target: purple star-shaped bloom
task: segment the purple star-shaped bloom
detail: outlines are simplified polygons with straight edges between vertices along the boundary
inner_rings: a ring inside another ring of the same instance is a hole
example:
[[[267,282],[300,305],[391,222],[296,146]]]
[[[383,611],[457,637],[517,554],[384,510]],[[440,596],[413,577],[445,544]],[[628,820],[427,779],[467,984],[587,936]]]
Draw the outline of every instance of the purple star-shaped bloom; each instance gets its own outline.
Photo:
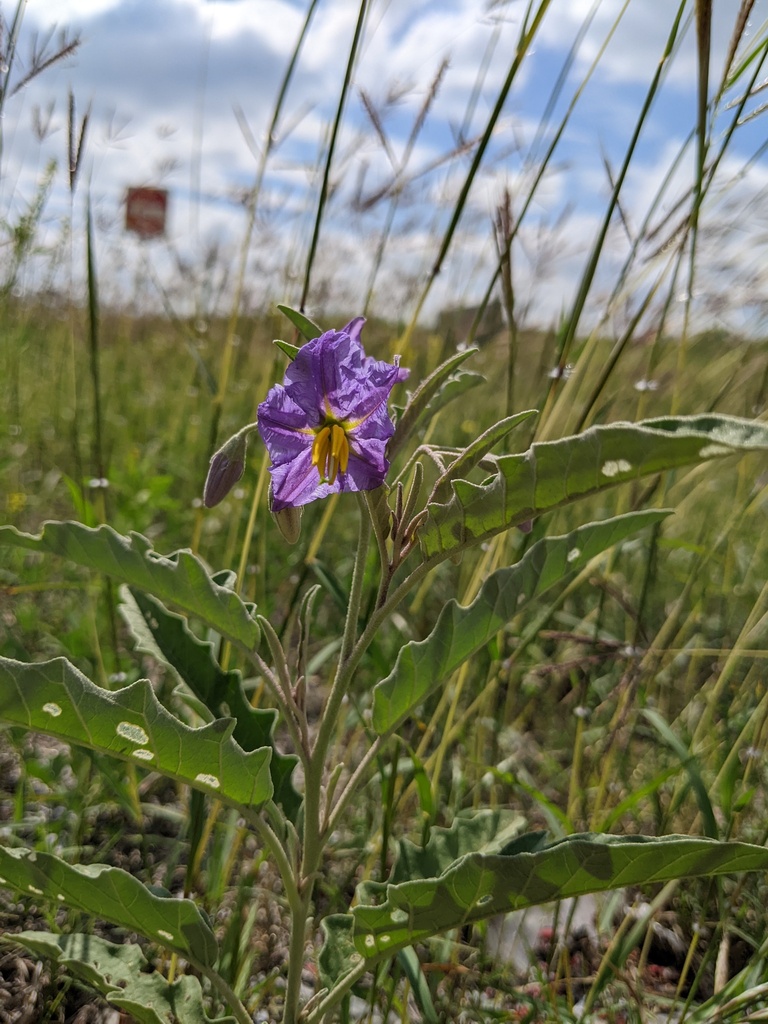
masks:
[[[397,356],[394,365],[366,356],[359,339],[365,320],[358,316],[340,331],[330,331],[302,346],[286,372],[283,385],[274,385],[258,409],[258,428],[271,458],[272,511],[300,506],[336,492],[373,490],[382,484],[389,469],[385,446],[395,430],[386,407],[393,385],[407,378],[409,370],[399,368]]]

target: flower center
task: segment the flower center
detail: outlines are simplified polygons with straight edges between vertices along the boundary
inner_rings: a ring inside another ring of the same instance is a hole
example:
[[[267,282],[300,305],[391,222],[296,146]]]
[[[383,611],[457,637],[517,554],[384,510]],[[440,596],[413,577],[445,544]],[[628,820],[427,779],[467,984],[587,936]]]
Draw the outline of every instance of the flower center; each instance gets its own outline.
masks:
[[[316,434],[312,448],[312,464],[317,467],[321,481],[330,484],[334,484],[339,470],[346,472],[349,459],[349,443],[344,430],[337,422],[323,426]]]

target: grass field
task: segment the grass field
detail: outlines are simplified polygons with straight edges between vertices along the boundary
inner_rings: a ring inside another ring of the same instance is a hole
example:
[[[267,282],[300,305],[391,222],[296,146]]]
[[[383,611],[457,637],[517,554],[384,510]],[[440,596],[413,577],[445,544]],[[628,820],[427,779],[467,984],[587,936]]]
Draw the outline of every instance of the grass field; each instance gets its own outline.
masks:
[[[421,705],[381,750],[326,854],[316,892],[317,917],[346,910],[357,882],[387,878],[396,839],[427,837],[430,826],[449,826],[461,813],[487,807],[516,811],[524,832],[544,828],[557,838],[588,831],[628,835],[697,835],[767,844],[768,462],[761,452],[651,475],[553,511],[440,564],[407,598],[357,669],[329,746],[329,763],[361,760],[370,740],[371,689],[404,642],[426,636],[449,598],[468,604],[489,571],[515,562],[538,540],[639,508],[674,508],[674,516],[611,549],[513,618]],[[0,294],[0,506],[4,523],[35,534],[46,519],[67,519],[141,533],[162,553],[190,547],[212,567],[237,571],[239,588],[290,646],[309,586],[321,585],[307,660],[307,714],[318,725],[348,596],[355,552],[356,506],[344,495],[306,506],[299,543],[287,546],[267,508],[267,455],[257,436],[250,441],[246,474],[220,506],[205,510],[200,499],[211,453],[255,414],[288,361],[272,339],[299,343],[293,326],[274,306],[237,317],[241,294],[205,322],[99,305],[95,263],[85,295],[50,301],[8,286]],[[492,292],[502,310],[489,332],[465,310],[445,310],[436,329],[417,317],[433,278],[420,274],[421,296],[397,323],[371,316],[366,328],[366,350],[383,360],[400,351],[413,388],[459,347],[481,342],[463,368],[484,378],[430,419],[415,441],[464,449],[501,418],[521,409],[540,410],[503,441],[509,453],[606,423],[672,415],[724,414],[765,422],[768,405],[768,341],[666,325],[671,297],[697,273],[697,237],[726,137],[711,128],[733,93],[751,93],[753,68],[768,54],[766,36],[739,38],[744,3],[734,19],[735,53],[718,92],[703,76],[698,165],[672,258],[657,258],[652,289],[640,291],[641,239],[616,278],[613,310],[637,287],[639,313],[583,327],[582,315],[603,240],[597,238],[573,306],[551,332],[518,320],[509,253],[518,243],[500,202],[498,275]],[[465,1021],[730,1021],[763,1019],[768,930],[765,875],[760,872],[618,890],[595,903],[594,929],[559,940],[569,905],[538,921],[529,968],[522,971],[496,958],[484,926],[460,929],[416,946],[421,973],[399,960],[358,984],[350,1013],[362,1019]],[[223,978],[256,1020],[278,1020],[291,938],[279,876],[237,813],[153,772],[10,726],[0,731],[0,834],[5,845],[55,853],[71,863],[109,863],[170,891],[190,894],[215,917]],[[107,577],[23,550],[4,548],[0,568],[0,655],[29,663],[63,655],[95,683],[112,690],[148,676],[162,701],[195,723],[195,703],[178,701],[175,676],[155,658],[138,652],[118,609],[119,593]],[[83,928],[83,913],[0,889],[0,930]],[[93,995],[50,965],[35,981],[37,1016],[2,1020],[72,1021]],[[25,978],[16,960],[0,951],[0,1014],[16,1009]],[[220,650],[223,666],[245,671],[253,706],[269,706],[269,694],[237,651]],[[325,328],[339,328],[363,308],[340,308],[332,297],[312,315]],[[170,981],[178,969],[174,955],[144,947]],[[529,43],[548,4],[530,5]],[[19,268],[34,246],[15,231]],[[435,245],[439,263],[451,242],[452,224]],[[616,216],[620,181],[606,208],[606,225]],[[100,924],[96,934],[122,942],[121,930]],[[216,992],[205,991],[211,1013],[225,1012]],[[709,5],[697,4],[702,48]],[[327,198],[318,192],[318,227]],[[281,725],[277,747],[292,743]],[[315,253],[305,256],[308,283]]]

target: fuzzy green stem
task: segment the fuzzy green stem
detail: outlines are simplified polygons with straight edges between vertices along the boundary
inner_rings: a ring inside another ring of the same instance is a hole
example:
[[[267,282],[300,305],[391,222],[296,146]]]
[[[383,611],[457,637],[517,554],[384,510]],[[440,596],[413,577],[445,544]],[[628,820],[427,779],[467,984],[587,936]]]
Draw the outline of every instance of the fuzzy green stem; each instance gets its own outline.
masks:
[[[295,870],[280,840],[272,828],[259,812],[249,811],[244,814],[245,818],[257,833],[265,848],[268,849],[274,861],[282,880],[286,898],[292,911],[299,906],[301,899],[295,875]]]
[[[304,896],[294,912],[292,910],[291,933],[289,946],[288,969],[282,1024],[298,1024],[300,1013],[299,1007],[301,980],[304,962],[306,938],[311,925],[310,912],[312,891],[313,886],[309,886]]]
[[[238,996],[222,977],[213,969],[202,964],[197,964],[198,968],[208,979],[240,1024],[252,1024],[252,1018]]]
[[[339,709],[352,675],[347,669],[347,664],[355,648],[355,641],[358,624],[367,553],[372,529],[371,518],[363,498],[359,496],[360,513],[361,511],[357,550],[354,564],[349,601],[341,649],[336,671],[327,703],[322,718],[311,760],[312,771],[317,777],[319,783],[330,738],[334,730]]]
[[[297,724],[295,710],[295,704],[292,700],[290,693],[284,693],[279,681],[258,653],[239,641],[231,639],[231,643],[255,666],[276,702],[282,715],[283,720],[289,732],[296,751],[303,763],[307,766],[307,753],[304,746],[301,732]]]
[[[325,1019],[326,1014],[335,1006],[360,978],[370,970],[375,961],[364,959],[360,964],[346,975],[312,1010],[306,1018],[305,1024],[318,1024]]]

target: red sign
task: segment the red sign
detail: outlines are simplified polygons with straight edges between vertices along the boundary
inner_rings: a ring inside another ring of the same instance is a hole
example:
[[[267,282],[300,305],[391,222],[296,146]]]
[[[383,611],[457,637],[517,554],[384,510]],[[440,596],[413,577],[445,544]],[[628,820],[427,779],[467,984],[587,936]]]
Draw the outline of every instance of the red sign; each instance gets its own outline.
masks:
[[[147,187],[132,187],[127,190],[125,224],[126,230],[132,231],[145,239],[161,236],[165,233],[168,193],[166,189]]]

